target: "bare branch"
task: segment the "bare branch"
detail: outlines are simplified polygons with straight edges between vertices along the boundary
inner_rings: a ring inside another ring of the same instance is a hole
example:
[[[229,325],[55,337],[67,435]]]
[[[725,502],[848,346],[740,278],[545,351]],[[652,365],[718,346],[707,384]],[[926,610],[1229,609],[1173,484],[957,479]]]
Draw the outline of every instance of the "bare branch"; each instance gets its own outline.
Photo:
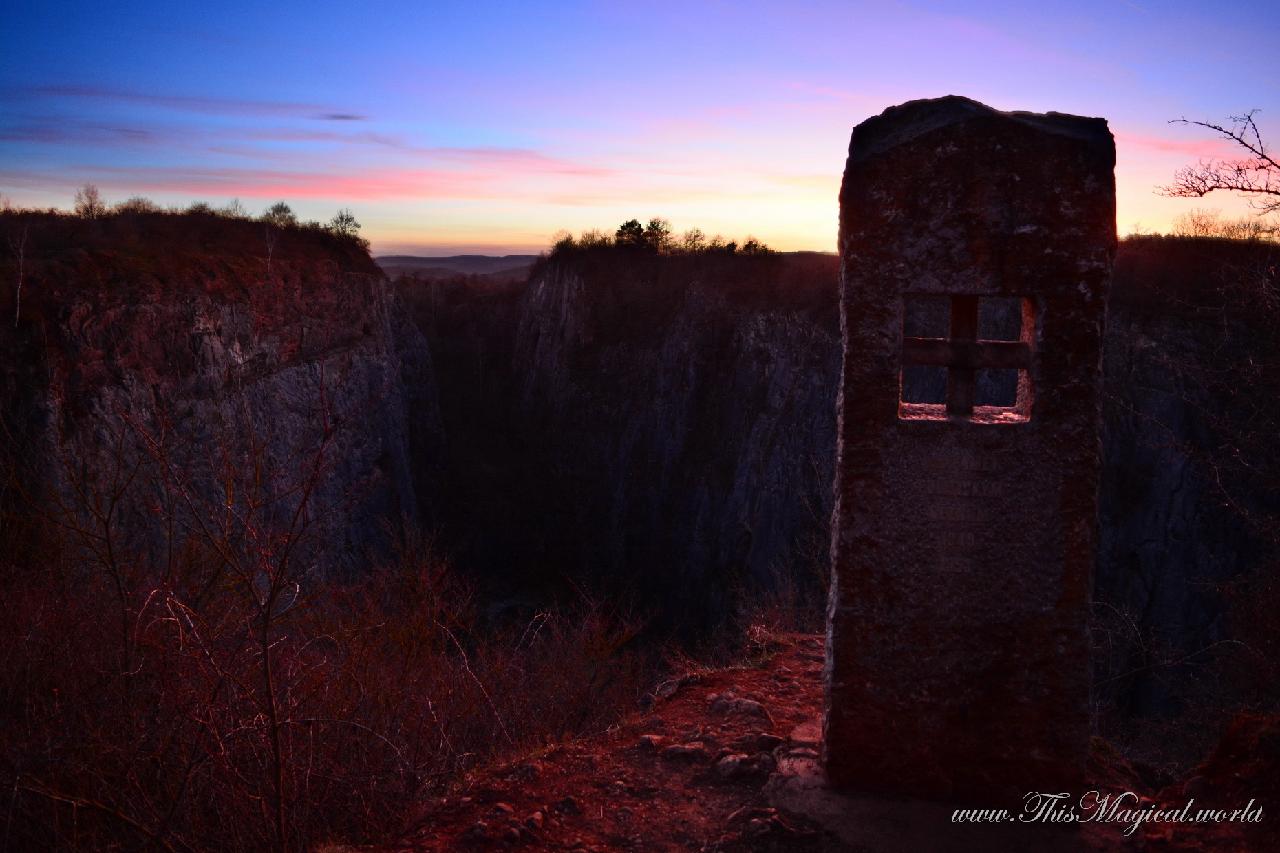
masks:
[[[1236,192],[1250,197],[1251,204],[1263,215],[1280,211],[1280,164],[1268,150],[1254,116],[1259,111],[1253,110],[1243,115],[1230,117],[1231,127],[1202,121],[1194,121],[1183,118],[1169,123],[1197,126],[1210,130],[1247,152],[1248,156],[1237,159],[1218,158],[1200,161],[1196,166],[1185,167],[1176,171],[1173,183],[1159,189],[1160,193],[1169,197],[1200,198],[1216,191]]]

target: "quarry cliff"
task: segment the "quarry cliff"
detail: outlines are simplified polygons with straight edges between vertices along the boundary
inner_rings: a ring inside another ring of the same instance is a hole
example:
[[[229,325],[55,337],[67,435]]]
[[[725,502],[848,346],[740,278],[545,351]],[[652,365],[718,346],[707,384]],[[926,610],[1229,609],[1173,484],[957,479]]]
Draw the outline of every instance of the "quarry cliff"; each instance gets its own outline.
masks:
[[[822,605],[828,561],[840,345],[832,255],[656,255],[616,250],[557,252],[537,263],[527,283],[457,279],[389,283],[359,244],[303,229],[282,232],[269,253],[262,224],[197,216],[124,216],[94,221],[32,214],[21,311],[5,291],[0,400],[13,472],[2,496],[7,508],[45,495],[85,523],[101,523],[101,499],[130,477],[129,496],[108,506],[131,548],[154,557],[181,545],[194,517],[254,488],[282,513],[305,472],[316,471],[306,556],[322,571],[359,574],[383,556],[404,531],[438,533],[440,543],[497,607],[525,607],[568,578],[637,604],[653,624],[697,634],[712,630],[761,594],[813,612]],[[1217,700],[1232,663],[1214,658],[1212,685],[1204,684],[1204,650],[1230,651],[1241,601],[1268,602],[1267,590],[1240,580],[1275,553],[1264,522],[1275,507],[1268,472],[1254,463],[1277,416],[1265,390],[1272,347],[1257,299],[1274,279],[1274,251],[1263,245],[1151,238],[1121,243],[1105,340],[1100,548],[1095,581],[1101,698],[1122,720],[1179,713]]]
[[[539,264],[523,288],[416,283],[402,285],[431,341],[442,375],[470,377],[465,383],[445,381],[441,400],[452,451],[503,464],[454,469],[455,493],[474,495],[486,513],[446,513],[445,541],[460,543],[476,561],[503,574],[516,559],[526,572],[542,577],[566,573],[639,598],[664,623],[700,631],[725,619],[741,590],[787,587],[818,602],[827,560],[839,339],[834,309],[834,259],[824,256],[666,257],[605,251],[552,257]],[[480,532],[485,517],[504,519]]]
[[[264,224],[209,216],[151,214],[85,222],[66,217],[30,215],[21,319],[13,325],[16,304],[6,304],[0,389],[4,425],[21,475],[5,494],[8,502],[52,500],[67,517],[95,525],[107,511],[126,547],[153,558],[185,545],[186,531],[221,508],[259,500],[268,515],[287,512],[302,481],[312,479],[305,556],[322,572],[360,573],[387,552],[391,531],[407,519],[418,525],[429,507],[430,472],[443,453],[430,356],[420,332],[406,320],[393,289],[359,244],[295,227],[266,232]]]
[[[841,349],[834,256],[721,253],[659,254],[621,247],[553,252],[536,263],[527,282],[471,278],[387,281],[358,242],[318,231],[201,215],[121,214],[94,220],[26,213],[27,234],[21,307],[12,288],[0,290],[0,407],[6,475],[0,493],[11,599],[28,620],[6,625],[5,646],[39,663],[11,666],[5,730],[35,732],[8,766],[38,765],[47,733],[81,732],[86,766],[128,749],[142,768],[175,737],[197,762],[208,752],[189,709],[219,692],[229,671],[245,686],[218,713],[240,749],[225,774],[198,775],[188,797],[176,771],[159,782],[142,773],[67,789],[151,821],[134,803],[179,803],[193,826],[264,830],[233,809],[272,797],[303,797],[316,759],[340,779],[331,790],[364,802],[366,779],[397,780],[377,812],[342,805],[298,822],[297,837],[388,837],[420,802],[427,821],[408,843],[443,850],[456,842],[607,845],[630,837],[683,838],[682,822],[699,821],[694,837],[737,849],[826,843],[762,798],[774,768],[812,757],[821,657],[810,627],[825,598]],[[1100,770],[1141,791],[1194,789],[1186,771],[1206,755],[1237,709],[1274,701],[1277,595],[1264,570],[1274,564],[1276,389],[1275,249],[1264,244],[1146,238],[1119,245],[1104,347],[1100,544],[1092,598],[1093,730],[1121,749]],[[652,663],[666,650],[771,645],[778,654],[690,679]],[[244,767],[268,767],[272,707],[337,721],[328,729],[291,728],[284,796],[267,773],[243,790]],[[288,664],[277,687],[265,683],[250,635]],[[64,808],[23,775],[22,815]],[[191,626],[160,608],[191,613],[222,634],[197,655]],[[1267,739],[1237,728],[1236,751],[1265,753]],[[510,757],[554,741],[528,768]],[[69,673],[37,684],[26,677],[43,666]],[[399,544],[414,558],[377,572]],[[19,270],[9,255],[0,271],[11,282]],[[306,528],[296,544],[274,531]],[[354,732],[391,731],[365,742]],[[229,811],[200,811],[206,798]]]
[[[713,624],[733,608],[730,592],[745,582],[824,595],[828,556],[840,344],[833,256],[661,257],[632,253],[579,251],[555,254],[535,267],[527,286],[497,286],[467,282],[401,283],[441,366],[443,418],[449,427],[455,495],[468,494],[467,513],[449,513],[444,535],[498,576],[516,563],[541,578],[564,570],[643,592],[661,611],[689,624]],[[1275,280],[1274,247],[1218,241],[1142,237],[1119,244],[1104,350],[1100,543],[1094,585],[1099,700],[1125,718],[1174,715],[1211,703],[1232,663],[1213,657],[1233,649],[1232,587],[1275,553],[1264,523],[1274,499],[1265,471],[1248,461],[1266,459],[1266,424],[1277,424],[1277,410],[1265,392],[1272,347],[1261,305]],[[453,467],[458,458],[490,460],[488,466]],[[1224,356],[1250,379],[1233,382]],[[497,529],[480,519],[502,517]]]

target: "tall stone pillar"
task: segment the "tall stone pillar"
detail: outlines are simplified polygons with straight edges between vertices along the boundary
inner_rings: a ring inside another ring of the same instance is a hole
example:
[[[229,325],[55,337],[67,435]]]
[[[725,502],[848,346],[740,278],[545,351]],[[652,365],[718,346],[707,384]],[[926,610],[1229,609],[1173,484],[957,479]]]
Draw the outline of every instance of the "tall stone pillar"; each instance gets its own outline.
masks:
[[[828,778],[836,786],[949,800],[1067,790],[1082,780],[1088,745],[1089,674],[1087,620],[1097,527],[1096,497],[1099,463],[1099,378],[1106,295],[1115,248],[1114,143],[1104,120],[1059,114],[1005,113],[957,96],[896,106],[854,128],[840,196],[841,305],[844,341],[823,755]]]

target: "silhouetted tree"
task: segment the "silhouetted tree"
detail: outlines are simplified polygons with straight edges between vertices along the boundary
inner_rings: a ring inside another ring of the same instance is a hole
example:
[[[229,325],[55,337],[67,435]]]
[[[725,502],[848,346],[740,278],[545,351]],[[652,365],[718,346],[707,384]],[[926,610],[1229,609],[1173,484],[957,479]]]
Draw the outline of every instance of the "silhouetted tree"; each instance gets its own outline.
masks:
[[[297,217],[286,202],[280,201],[265,210],[261,218],[264,224],[264,239],[267,250],[267,276],[270,277],[271,273],[274,250],[279,239],[279,232],[282,227],[297,225]]]
[[[297,224],[297,218],[289,205],[282,201],[268,207],[262,216],[262,220],[270,225],[278,227],[292,226]]]
[[[1254,118],[1257,109],[1243,115],[1230,117],[1231,127],[1206,122],[1181,119],[1170,122],[1198,126],[1212,131],[1244,151],[1247,155],[1236,159],[1216,158],[1202,161],[1195,166],[1184,167],[1175,173],[1174,183],[1161,189],[1167,196],[1199,198],[1220,190],[1245,194],[1263,215],[1280,211],[1280,164],[1267,149]]]
[[[572,234],[566,230],[562,230],[555,233],[552,238],[552,252],[571,250],[575,248],[577,244]]]
[[[670,224],[667,220],[659,218],[652,218],[645,227],[643,234],[643,242],[646,248],[659,253],[668,251],[670,247],[672,230]]]
[[[623,223],[617,230],[615,234],[615,243],[620,246],[640,248],[645,246],[645,232],[644,227],[637,219],[632,219]]]
[[[88,219],[97,219],[106,213],[106,206],[96,185],[87,183],[76,191],[74,206],[75,212],[78,216]]]
[[[339,236],[349,238],[358,238],[360,224],[349,209],[344,208],[338,211],[328,225],[330,231]]]
[[[1195,209],[1175,219],[1172,233],[1176,236],[1197,237],[1212,237],[1237,240],[1261,240],[1275,237],[1280,229],[1256,218],[1224,219],[1217,210]]]
[[[694,228],[685,232],[681,237],[680,246],[683,251],[691,253],[695,253],[703,250],[706,245],[706,238],[704,233],[698,228]]]
[[[115,212],[127,214],[152,213],[158,212],[160,208],[152,200],[139,196],[135,196],[119,203],[115,207]]]

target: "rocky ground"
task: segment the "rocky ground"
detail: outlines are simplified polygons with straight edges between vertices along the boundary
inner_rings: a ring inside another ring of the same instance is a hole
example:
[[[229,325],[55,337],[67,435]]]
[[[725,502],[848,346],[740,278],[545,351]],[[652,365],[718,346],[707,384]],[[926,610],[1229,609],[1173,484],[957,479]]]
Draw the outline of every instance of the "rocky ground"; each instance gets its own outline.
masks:
[[[474,775],[458,792],[431,805],[414,832],[405,840],[405,850],[426,851],[513,846],[537,850],[823,850],[822,833],[802,821],[787,817],[768,806],[762,789],[776,765],[775,752],[786,744],[789,733],[814,715],[821,702],[822,642],[819,636],[793,635],[777,639],[767,660],[755,665],[689,674],[658,687],[652,710],[626,720],[604,736],[557,745],[515,763]]]
[[[627,719],[604,735],[567,742],[470,775],[449,795],[429,803],[397,851],[429,851],[514,849],[569,851],[814,851],[908,849],[872,836],[863,844],[851,844],[837,832],[776,807],[780,767],[816,759],[817,719],[821,705],[822,639],[814,634],[768,637],[757,660],[748,665],[690,673],[658,686],[650,709]],[[1023,844],[997,827],[975,828],[945,825],[935,850],[1249,851],[1274,849],[1274,821],[1268,816],[1260,827],[1148,824],[1128,839],[1114,824],[1087,824],[1082,831]],[[1213,803],[1212,791],[1265,797],[1276,784],[1275,726],[1255,720],[1230,732],[1222,745],[1232,755],[1214,756],[1182,783],[1157,790],[1141,773],[1098,739],[1090,763],[1091,784],[1102,790],[1134,790],[1148,802],[1181,804],[1188,793]],[[950,807],[887,802],[894,821],[932,820]]]

